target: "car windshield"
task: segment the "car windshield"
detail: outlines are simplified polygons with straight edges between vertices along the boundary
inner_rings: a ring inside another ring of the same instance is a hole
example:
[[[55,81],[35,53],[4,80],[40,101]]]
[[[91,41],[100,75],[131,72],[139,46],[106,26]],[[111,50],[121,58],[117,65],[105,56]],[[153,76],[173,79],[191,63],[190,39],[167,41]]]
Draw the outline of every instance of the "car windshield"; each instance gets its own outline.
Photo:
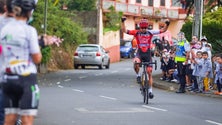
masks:
[[[100,49],[96,46],[80,46],[77,51],[91,52],[96,52]]]

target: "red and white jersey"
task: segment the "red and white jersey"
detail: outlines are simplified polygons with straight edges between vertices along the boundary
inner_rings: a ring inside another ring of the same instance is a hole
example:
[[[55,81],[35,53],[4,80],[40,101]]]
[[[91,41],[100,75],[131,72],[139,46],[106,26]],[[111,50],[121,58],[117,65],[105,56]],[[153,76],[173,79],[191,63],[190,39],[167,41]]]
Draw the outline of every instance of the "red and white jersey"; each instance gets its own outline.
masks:
[[[137,47],[143,51],[144,52],[145,52],[149,49],[151,49],[152,42],[151,39],[152,41],[152,36],[156,34],[160,34],[161,32],[158,30],[147,30],[146,32],[142,32],[138,30],[129,30],[128,29],[127,34],[132,35],[134,35],[135,39],[136,37],[137,43]]]

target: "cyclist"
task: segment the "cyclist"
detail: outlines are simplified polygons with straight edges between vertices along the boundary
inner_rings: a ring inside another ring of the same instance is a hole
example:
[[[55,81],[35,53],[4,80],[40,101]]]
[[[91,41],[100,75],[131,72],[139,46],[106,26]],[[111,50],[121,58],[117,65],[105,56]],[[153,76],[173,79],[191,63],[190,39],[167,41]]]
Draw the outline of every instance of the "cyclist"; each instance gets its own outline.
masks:
[[[141,19],[140,23],[139,24],[140,29],[138,30],[126,30],[125,23],[126,18],[122,18],[122,22],[121,27],[123,32],[128,34],[130,35],[134,35],[134,36],[137,40],[137,51],[136,55],[134,59],[134,69],[137,75],[137,81],[140,85],[141,83],[141,77],[139,73],[140,67],[140,66],[138,63],[142,62],[140,61],[150,62],[152,61],[151,50],[151,45],[152,41],[151,40],[153,35],[162,33],[166,31],[167,31],[168,27],[170,23],[169,20],[166,20],[163,28],[159,30],[148,30],[148,20],[146,19]],[[147,70],[149,81],[149,87],[150,85],[149,92],[149,97],[152,99],[154,96],[152,92],[152,86],[153,82],[152,75],[152,65],[151,65],[149,66],[148,66]]]
[[[37,83],[37,70],[35,64],[40,63],[42,57],[38,43],[38,38],[36,30],[34,27],[27,25],[27,22],[31,15],[31,11],[35,8],[35,0],[13,0],[11,5],[13,12],[15,15],[14,17],[15,19],[9,22],[2,28],[0,36],[1,40],[0,42],[3,47],[3,52],[0,60],[3,60],[1,67],[4,71],[4,77],[5,81],[2,85],[3,92],[4,96],[5,116],[5,121],[4,125],[14,125],[16,121],[18,113],[20,114],[23,125],[32,125],[34,120],[34,116],[37,115],[37,111],[39,98],[39,89]]]

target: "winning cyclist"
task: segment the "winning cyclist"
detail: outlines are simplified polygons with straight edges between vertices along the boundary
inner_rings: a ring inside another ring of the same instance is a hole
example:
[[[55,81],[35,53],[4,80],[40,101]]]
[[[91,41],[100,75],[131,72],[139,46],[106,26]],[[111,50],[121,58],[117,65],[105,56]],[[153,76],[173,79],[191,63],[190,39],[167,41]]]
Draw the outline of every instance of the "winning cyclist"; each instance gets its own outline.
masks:
[[[159,30],[148,30],[148,20],[146,19],[141,19],[140,23],[139,24],[140,29],[138,30],[126,30],[124,21],[125,23],[126,18],[122,18],[122,23],[121,27],[123,32],[128,34],[130,35],[134,35],[134,36],[137,40],[137,51],[136,55],[134,59],[134,69],[137,75],[137,81],[140,85],[141,83],[141,77],[139,73],[139,71],[140,67],[138,63],[142,62],[140,61],[150,62],[152,61],[151,50],[151,45],[152,41],[151,40],[153,35],[162,33],[166,31],[167,31],[168,27],[170,23],[169,20],[166,20],[163,28]],[[149,87],[150,85],[149,92],[149,97],[152,99],[154,96],[152,92],[152,85],[153,81],[152,76],[152,65],[151,65],[147,67],[147,72],[149,79]]]

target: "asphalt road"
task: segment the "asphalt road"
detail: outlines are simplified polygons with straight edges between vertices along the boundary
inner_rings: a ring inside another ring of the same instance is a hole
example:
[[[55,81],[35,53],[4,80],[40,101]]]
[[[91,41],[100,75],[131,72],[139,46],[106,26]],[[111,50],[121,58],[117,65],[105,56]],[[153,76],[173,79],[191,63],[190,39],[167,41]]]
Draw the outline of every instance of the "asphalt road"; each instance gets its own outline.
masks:
[[[158,89],[154,87],[154,99],[152,99],[148,105],[143,105],[142,97],[139,90],[139,86],[136,82],[136,76],[132,68],[132,64],[131,60],[125,60],[118,63],[112,63],[110,69],[99,70],[91,67],[84,70],[81,69],[77,70],[65,70],[51,73],[39,76],[39,80],[41,93],[39,113],[35,121],[35,125],[142,125],[146,124],[153,125],[222,125],[221,112],[222,114],[222,100],[218,98],[214,98],[198,96],[186,94],[177,94],[173,92]],[[154,74],[160,73],[160,70],[154,72]]]

